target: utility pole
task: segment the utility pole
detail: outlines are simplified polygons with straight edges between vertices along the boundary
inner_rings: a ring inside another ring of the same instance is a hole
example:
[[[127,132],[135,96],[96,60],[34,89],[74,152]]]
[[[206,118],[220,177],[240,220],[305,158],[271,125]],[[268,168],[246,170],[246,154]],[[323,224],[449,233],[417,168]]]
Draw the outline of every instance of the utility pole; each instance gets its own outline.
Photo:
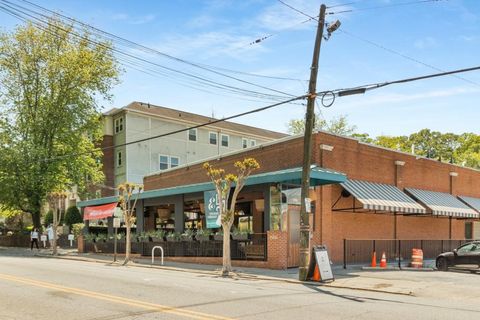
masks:
[[[305,121],[304,144],[304,152],[302,176],[301,201],[300,223],[299,274],[299,281],[307,281],[308,268],[310,259],[310,237],[309,214],[310,208],[306,208],[306,200],[309,196],[310,180],[310,171],[312,148],[312,133],[315,115],[314,110],[316,94],[316,86],[318,69],[318,65],[321,43],[325,22],[326,5],[322,4],[320,10],[315,43],[313,55],[309,85],[309,94],[307,102],[307,108]]]

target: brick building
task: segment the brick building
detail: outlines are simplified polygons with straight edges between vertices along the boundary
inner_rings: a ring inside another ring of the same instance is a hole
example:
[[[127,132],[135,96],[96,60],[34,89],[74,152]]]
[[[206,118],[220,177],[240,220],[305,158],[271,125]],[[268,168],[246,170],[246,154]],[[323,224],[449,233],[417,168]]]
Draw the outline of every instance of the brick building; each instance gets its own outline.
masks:
[[[360,239],[375,240],[388,239],[433,240],[464,239],[480,236],[480,231],[474,221],[478,219],[480,207],[480,171],[466,168],[362,143],[354,139],[320,132],[313,135],[312,164],[316,165],[311,174],[311,184],[315,186],[311,189],[312,211],[311,217],[312,243],[327,245],[332,260],[337,263],[342,261],[344,253],[344,239]],[[239,209],[245,216],[238,217],[237,227],[241,227],[240,221],[248,221],[249,227],[254,234],[265,234],[266,241],[260,242],[267,248],[265,261],[241,261],[243,265],[283,268],[298,266],[299,190],[303,152],[303,137],[295,136],[264,144],[251,149],[229,153],[209,160],[214,166],[225,168],[227,172],[234,170],[233,163],[246,157],[254,157],[262,166],[252,176],[239,199]],[[202,222],[204,191],[214,189],[202,167],[202,162],[198,162],[144,177],[145,192],[140,195],[137,212],[137,227],[141,230],[158,228],[159,214],[168,208],[175,219],[170,226],[179,232],[188,227],[184,212],[196,211],[197,228],[205,228]],[[113,197],[80,203],[82,207],[111,202]],[[196,258],[176,258],[203,262],[221,262],[218,258]],[[255,237],[250,243],[255,244]]]

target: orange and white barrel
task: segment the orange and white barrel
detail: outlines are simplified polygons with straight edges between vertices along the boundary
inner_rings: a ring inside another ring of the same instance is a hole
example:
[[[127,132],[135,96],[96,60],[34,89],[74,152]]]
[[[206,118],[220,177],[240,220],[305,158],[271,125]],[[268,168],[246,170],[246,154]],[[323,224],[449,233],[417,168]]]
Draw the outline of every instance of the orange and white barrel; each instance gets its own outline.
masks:
[[[412,249],[411,266],[414,268],[422,268],[423,266],[423,250],[414,248]]]

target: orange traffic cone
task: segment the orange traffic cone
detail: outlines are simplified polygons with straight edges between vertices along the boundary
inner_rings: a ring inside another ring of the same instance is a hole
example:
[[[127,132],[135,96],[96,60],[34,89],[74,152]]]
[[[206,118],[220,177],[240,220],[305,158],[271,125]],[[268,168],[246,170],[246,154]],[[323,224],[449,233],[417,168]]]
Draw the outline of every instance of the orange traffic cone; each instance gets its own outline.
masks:
[[[387,262],[385,252],[384,253],[383,251],[382,256],[380,263],[380,267],[382,268],[386,268],[387,266]]]
[[[317,263],[315,266],[314,272],[312,277],[312,281],[320,281],[321,279]]]
[[[377,252],[373,251],[371,265],[371,267],[375,268],[376,266],[377,268],[376,257],[376,253]]]

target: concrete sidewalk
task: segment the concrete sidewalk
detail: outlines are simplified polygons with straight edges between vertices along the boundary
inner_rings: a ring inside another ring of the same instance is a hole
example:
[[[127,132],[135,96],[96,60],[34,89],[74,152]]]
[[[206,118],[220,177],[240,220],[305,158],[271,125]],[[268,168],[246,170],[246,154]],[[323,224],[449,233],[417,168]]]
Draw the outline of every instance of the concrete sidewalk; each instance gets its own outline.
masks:
[[[309,282],[302,282],[298,280],[298,268],[294,268],[285,270],[277,270],[257,268],[234,267],[234,272],[232,276],[239,279],[251,279],[269,281],[278,281],[296,284],[319,286],[369,291],[405,295],[413,295],[416,289],[420,288],[418,281],[411,281],[404,279],[389,279],[388,273],[396,273],[399,271],[385,271],[381,272],[367,271],[362,271],[360,267],[355,268],[343,269],[342,266],[332,266],[333,273],[335,277],[335,281],[329,283]],[[52,256],[52,250],[48,249],[44,249],[31,251],[24,248],[10,248],[0,247],[0,256],[4,253],[17,256],[29,256],[33,255],[38,257],[64,259],[100,263],[113,263],[113,254],[88,253],[79,254],[76,249],[58,249],[58,256]],[[160,265],[160,258],[156,256],[154,265],[151,264],[151,258],[133,255],[133,262],[129,266],[136,267],[162,269],[180,272],[199,273],[213,275],[218,275],[222,267],[218,265],[183,263],[165,260],[164,265]],[[121,264],[125,255],[118,255],[116,263]]]

